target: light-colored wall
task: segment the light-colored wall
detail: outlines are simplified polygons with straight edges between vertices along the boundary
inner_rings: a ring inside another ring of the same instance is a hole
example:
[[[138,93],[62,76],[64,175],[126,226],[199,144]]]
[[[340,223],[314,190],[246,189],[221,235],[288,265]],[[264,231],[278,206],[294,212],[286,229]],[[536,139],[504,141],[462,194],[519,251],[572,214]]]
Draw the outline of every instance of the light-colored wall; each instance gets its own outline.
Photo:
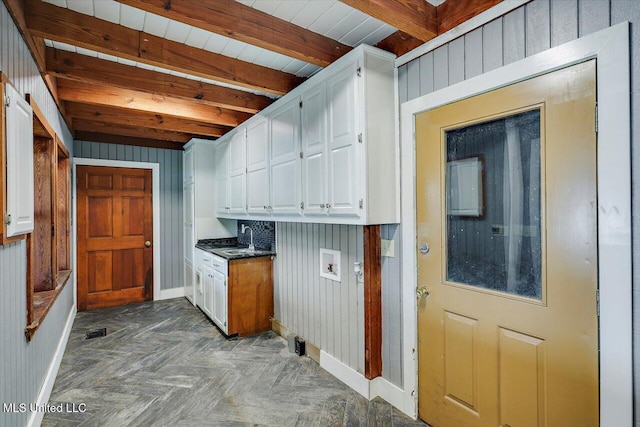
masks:
[[[382,377],[402,388],[403,371],[402,366],[402,337],[400,325],[402,324],[402,312],[400,308],[402,296],[401,281],[401,224],[396,224],[381,225],[381,239],[394,241],[394,257],[383,256],[381,260],[382,272],[382,359],[383,363],[382,370]]]
[[[183,151],[93,142],[75,140],[74,145],[74,157],[125,161],[159,163],[160,167],[160,242],[161,290],[183,287],[183,212],[182,208],[183,200],[183,171],[182,159]]]
[[[276,223],[277,255],[274,261],[274,317],[289,329],[307,340],[355,370],[364,373],[364,289],[362,283],[357,282],[353,270],[354,262],[363,260],[363,226],[288,223]],[[321,248],[341,251],[341,283],[320,277],[320,267],[319,252]]]
[[[632,162],[640,158],[640,114],[634,113],[640,110],[640,32],[637,27],[640,23],[640,4],[635,0],[535,0],[511,12],[400,67],[398,71],[400,103],[410,100],[537,53],[624,21],[631,21],[631,50]],[[638,282],[640,278],[640,222],[634,220],[640,208],[640,168],[633,166],[633,186],[632,202],[633,218],[633,249],[634,271],[633,275],[634,323],[634,391],[640,390],[640,324],[637,320],[640,316],[640,286]],[[401,300],[384,299],[385,311],[396,312],[400,310]],[[640,427],[640,399],[635,397],[635,425]],[[399,323],[390,325],[390,336],[400,335],[401,327]]]
[[[62,335],[67,318],[74,308],[73,293],[74,282],[69,282],[52,307],[31,342],[27,343],[24,334],[26,323],[26,242],[22,241],[11,245],[0,246],[0,291],[2,295],[0,299],[0,403],[35,403]],[[37,103],[58,135],[72,154],[72,137],[58,112],[54,102],[41,77],[27,47],[3,3],[0,3],[0,71],[6,74],[13,84],[23,96],[27,93],[32,94]],[[9,427],[26,425],[31,413],[13,413],[0,412],[0,425]]]

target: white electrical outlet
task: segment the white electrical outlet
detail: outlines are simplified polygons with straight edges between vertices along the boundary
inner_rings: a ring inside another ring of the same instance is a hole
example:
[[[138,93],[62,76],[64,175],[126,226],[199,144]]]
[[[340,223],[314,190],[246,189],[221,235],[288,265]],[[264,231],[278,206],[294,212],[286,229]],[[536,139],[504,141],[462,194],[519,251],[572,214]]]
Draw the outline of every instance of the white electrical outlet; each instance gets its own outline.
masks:
[[[381,239],[381,256],[388,257],[395,257],[395,248],[394,241],[392,240]]]

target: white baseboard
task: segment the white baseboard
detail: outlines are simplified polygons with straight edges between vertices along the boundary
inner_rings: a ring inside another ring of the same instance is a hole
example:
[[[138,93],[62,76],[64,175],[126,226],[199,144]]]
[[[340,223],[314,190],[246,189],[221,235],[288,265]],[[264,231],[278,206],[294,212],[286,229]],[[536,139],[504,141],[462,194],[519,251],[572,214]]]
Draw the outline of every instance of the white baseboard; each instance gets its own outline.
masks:
[[[373,399],[377,397],[381,398],[407,415],[413,418],[413,414],[406,413],[404,410],[405,404],[405,394],[403,390],[386,379],[382,377],[377,377],[370,381],[370,399]]]
[[[369,387],[369,380],[358,372],[324,351],[320,350],[320,366],[341,381],[359,393],[364,397],[368,399],[370,394]]]
[[[179,288],[174,288],[160,291],[160,296],[155,300],[163,300],[181,297],[185,297],[185,288],[183,287],[177,287]]]
[[[66,347],[77,311],[75,304],[74,304],[70,311],[53,359],[50,365],[42,387],[39,394],[36,402],[38,407],[45,405],[49,400],[57,375]],[[31,414],[27,426],[32,427],[40,426],[42,422],[45,412],[43,411],[36,411]]]

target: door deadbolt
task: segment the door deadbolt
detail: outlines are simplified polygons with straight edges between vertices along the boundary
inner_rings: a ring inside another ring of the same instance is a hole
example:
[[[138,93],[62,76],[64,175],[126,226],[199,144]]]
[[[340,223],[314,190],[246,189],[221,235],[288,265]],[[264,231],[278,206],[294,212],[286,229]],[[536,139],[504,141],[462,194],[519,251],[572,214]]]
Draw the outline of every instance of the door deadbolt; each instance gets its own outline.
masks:
[[[430,249],[428,244],[423,242],[422,244],[421,242],[419,249],[422,254],[426,254],[428,253]]]

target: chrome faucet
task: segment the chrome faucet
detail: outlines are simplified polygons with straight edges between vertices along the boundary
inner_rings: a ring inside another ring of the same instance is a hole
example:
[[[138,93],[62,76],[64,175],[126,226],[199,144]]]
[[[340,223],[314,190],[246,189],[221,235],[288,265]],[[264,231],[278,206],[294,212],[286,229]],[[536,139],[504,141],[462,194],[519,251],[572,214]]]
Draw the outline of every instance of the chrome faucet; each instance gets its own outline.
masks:
[[[247,229],[250,231],[250,241],[249,248],[248,246],[249,251],[255,251],[255,247],[253,241],[253,229],[252,231],[251,227],[247,226],[244,224],[242,224],[242,226],[241,230],[243,234],[245,233]]]

